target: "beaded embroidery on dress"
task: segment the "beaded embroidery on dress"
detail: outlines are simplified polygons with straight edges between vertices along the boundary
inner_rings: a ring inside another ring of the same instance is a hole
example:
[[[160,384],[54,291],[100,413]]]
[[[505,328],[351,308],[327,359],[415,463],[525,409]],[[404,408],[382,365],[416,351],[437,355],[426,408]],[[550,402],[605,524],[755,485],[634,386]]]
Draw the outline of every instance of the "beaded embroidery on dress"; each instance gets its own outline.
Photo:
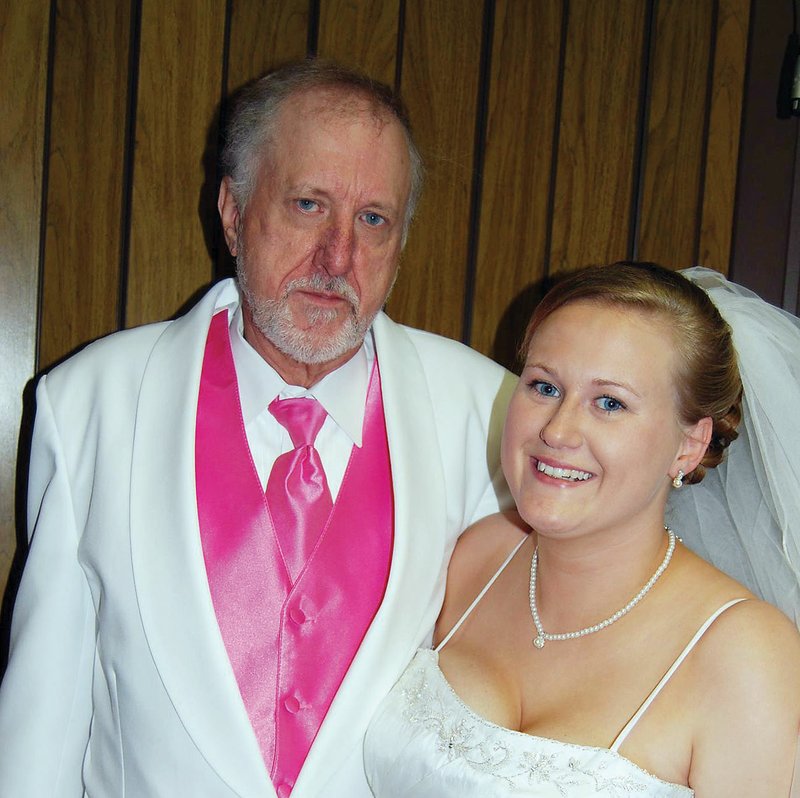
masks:
[[[438,652],[426,649],[418,652],[373,719],[365,741],[365,763],[372,792],[378,798],[498,798],[502,796],[526,796],[530,798],[627,798],[634,796],[653,798],[687,798],[695,793],[689,788],[661,781],[612,750],[568,744],[499,727],[475,714],[456,696],[438,666]]]

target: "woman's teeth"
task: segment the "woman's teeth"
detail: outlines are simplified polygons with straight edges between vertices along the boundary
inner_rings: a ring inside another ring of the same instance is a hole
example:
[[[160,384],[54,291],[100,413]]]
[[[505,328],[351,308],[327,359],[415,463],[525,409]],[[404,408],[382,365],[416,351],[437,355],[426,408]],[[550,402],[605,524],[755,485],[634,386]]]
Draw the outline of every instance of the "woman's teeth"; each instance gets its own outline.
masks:
[[[549,466],[538,460],[536,466],[538,471],[543,473],[551,477],[559,479],[564,479],[570,481],[584,481],[590,479],[593,475],[590,473],[574,469],[567,469]]]

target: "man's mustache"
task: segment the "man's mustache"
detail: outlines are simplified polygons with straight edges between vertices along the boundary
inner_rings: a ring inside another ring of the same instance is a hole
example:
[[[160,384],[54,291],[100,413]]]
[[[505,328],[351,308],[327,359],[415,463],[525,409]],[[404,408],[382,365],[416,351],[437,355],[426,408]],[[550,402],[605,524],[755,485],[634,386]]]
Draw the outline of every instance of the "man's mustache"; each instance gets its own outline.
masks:
[[[348,302],[357,314],[360,304],[359,298],[353,288],[343,276],[326,277],[320,274],[315,274],[309,277],[298,278],[289,282],[285,287],[283,294],[284,299],[296,290],[309,290],[336,296]]]

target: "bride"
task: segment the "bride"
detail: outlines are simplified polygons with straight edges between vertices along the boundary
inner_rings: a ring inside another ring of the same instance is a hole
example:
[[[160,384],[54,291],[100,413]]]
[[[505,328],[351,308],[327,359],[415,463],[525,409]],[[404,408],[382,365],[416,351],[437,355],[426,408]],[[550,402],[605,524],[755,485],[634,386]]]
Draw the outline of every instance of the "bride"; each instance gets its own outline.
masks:
[[[502,465],[519,513],[487,517],[462,535],[450,564],[445,602],[434,635],[435,649],[419,651],[374,718],[366,738],[365,765],[376,798],[476,796],[664,796],[775,798],[789,795],[800,723],[800,635],[783,613],[691,551],[681,538],[707,553],[720,549],[723,561],[781,557],[771,582],[755,567],[742,570],[788,612],[798,609],[798,553],[782,536],[800,517],[788,517],[775,485],[754,484],[772,475],[796,504],[799,492],[797,458],[740,472],[723,463],[707,494],[712,513],[679,498],[701,489],[705,473],[719,465],[730,443],[730,462],[764,451],[762,429],[749,418],[744,440],[736,440],[742,414],[742,382],[730,330],[706,292],[678,274],[650,265],[619,264],[575,273],[557,285],[537,308],[526,333],[524,368],[505,422]],[[744,516],[730,510],[756,491],[770,498],[745,502],[749,519],[744,543],[732,531]],[[733,285],[705,270],[691,270],[694,279],[727,289]],[[797,384],[785,421],[800,417]],[[670,492],[678,498],[667,527],[664,522]],[[758,391],[774,391],[767,383],[752,385]]]

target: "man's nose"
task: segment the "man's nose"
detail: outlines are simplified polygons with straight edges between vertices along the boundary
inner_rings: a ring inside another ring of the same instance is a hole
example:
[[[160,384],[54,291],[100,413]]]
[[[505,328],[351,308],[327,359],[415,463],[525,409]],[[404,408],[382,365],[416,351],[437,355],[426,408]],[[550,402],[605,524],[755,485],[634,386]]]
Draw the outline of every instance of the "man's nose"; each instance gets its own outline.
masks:
[[[336,223],[330,225],[324,232],[320,246],[318,250],[315,265],[326,272],[331,276],[341,276],[352,270],[354,257],[355,239],[352,228],[344,224]]]
[[[545,444],[554,449],[565,448],[576,448],[581,445],[583,438],[580,417],[580,408],[570,401],[564,400],[555,407],[540,432],[540,438]]]

